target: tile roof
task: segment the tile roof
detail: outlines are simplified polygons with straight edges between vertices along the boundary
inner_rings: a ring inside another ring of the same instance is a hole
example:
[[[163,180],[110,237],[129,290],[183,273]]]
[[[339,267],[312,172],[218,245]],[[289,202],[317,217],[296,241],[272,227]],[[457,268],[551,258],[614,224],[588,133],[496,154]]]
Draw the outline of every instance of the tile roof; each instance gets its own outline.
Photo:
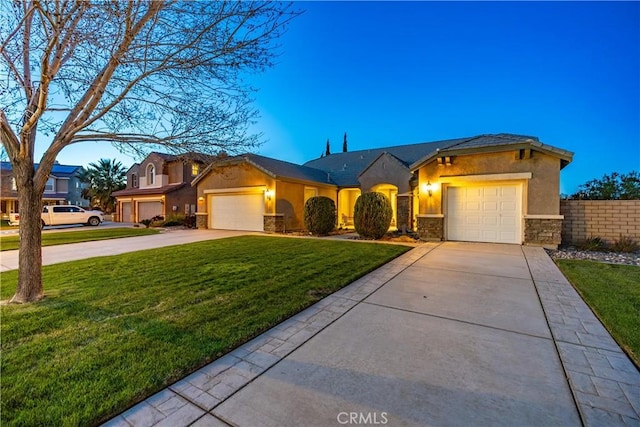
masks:
[[[116,191],[111,194],[112,196],[117,197],[131,196],[144,195],[163,194],[167,194],[182,188],[189,183],[178,183],[176,184],[171,184],[160,187],[146,188],[132,188]]]
[[[527,146],[548,152],[560,158],[564,165],[571,161],[573,153],[541,143],[537,137],[503,133],[444,140],[337,153],[312,160],[300,165],[254,154],[245,154],[222,160],[223,164],[231,164],[243,161],[248,161],[274,177],[283,177],[336,185],[340,187],[360,187],[359,176],[375,161],[382,155],[386,153],[394,157],[408,168],[414,170],[440,153],[470,153],[495,150],[502,151],[508,146]],[[191,184],[194,185],[215,166],[222,164],[215,161],[205,169]]]
[[[283,177],[336,185],[326,171],[310,167],[279,160],[250,153],[239,156],[253,163],[276,177]]]
[[[333,154],[307,162],[303,165],[329,172],[332,180],[338,185],[347,187],[352,186],[359,186],[358,176],[374,161],[383,153],[389,153],[408,166],[420,159],[426,154],[434,151],[437,149],[443,149],[470,139],[468,138],[462,138],[406,145],[395,146],[364,150],[344,152]]]

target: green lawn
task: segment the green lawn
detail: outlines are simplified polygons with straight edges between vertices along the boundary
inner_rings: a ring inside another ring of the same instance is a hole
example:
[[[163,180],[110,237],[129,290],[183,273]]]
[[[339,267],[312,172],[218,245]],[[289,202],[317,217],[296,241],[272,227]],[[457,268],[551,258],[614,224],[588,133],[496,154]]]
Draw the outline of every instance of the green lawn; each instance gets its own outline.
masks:
[[[107,228],[99,229],[82,230],[78,231],[50,232],[46,232],[42,234],[42,246],[49,246],[90,241],[147,235],[159,233],[160,230],[143,228]],[[0,236],[0,249],[1,251],[18,249],[19,241],[19,235]]]
[[[629,354],[636,364],[640,366],[640,266],[618,265],[579,260],[555,260],[561,270],[576,288],[588,304],[598,316],[615,339]]]
[[[43,268],[46,298],[37,304],[2,306],[0,375],[2,379],[1,425],[92,425],[108,419],[140,400],[207,363],[411,248],[395,245],[257,236],[244,236],[47,266]],[[18,273],[11,271],[0,274],[2,300],[9,298],[14,292]]]

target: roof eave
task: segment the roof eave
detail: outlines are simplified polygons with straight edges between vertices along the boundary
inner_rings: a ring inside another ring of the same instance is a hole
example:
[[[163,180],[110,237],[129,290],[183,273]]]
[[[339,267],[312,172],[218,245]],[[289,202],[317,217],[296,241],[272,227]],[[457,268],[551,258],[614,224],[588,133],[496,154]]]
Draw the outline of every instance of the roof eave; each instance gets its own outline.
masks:
[[[417,161],[410,166],[410,171],[414,172],[426,164],[438,157],[460,155],[467,155],[508,151],[516,150],[526,148],[532,148],[558,158],[563,162],[561,168],[569,164],[572,160],[573,156],[572,152],[538,142],[539,141],[528,141],[520,143],[489,145],[488,146],[467,148],[438,150],[429,154],[421,159]]]

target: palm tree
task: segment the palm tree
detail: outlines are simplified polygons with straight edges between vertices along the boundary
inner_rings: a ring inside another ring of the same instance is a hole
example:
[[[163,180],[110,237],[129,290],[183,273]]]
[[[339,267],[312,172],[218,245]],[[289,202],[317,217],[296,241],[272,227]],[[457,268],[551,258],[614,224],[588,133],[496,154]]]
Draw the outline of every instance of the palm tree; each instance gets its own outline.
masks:
[[[88,188],[85,188],[83,196],[88,197],[93,206],[97,206],[106,213],[112,213],[115,208],[115,198],[111,196],[113,192],[124,188],[126,184],[126,170],[122,164],[114,159],[102,159],[97,163],[90,163],[86,169],[83,169],[79,175],[81,181],[88,184]]]

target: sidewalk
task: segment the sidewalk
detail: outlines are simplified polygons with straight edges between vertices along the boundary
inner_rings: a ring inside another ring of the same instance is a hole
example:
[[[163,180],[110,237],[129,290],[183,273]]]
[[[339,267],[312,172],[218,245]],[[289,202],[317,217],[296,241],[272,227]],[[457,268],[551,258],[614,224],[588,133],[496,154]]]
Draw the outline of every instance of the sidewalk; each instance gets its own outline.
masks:
[[[640,425],[640,373],[623,353],[541,248],[447,242],[420,246],[330,296],[237,349],[147,399],[106,423],[110,426],[192,425],[199,426],[301,426],[340,425],[354,415],[372,424],[409,425],[561,425],[565,426]]]
[[[153,235],[122,238],[43,247],[42,252],[43,265],[53,264],[101,256],[114,255],[148,249],[196,242],[250,234],[251,232],[214,230],[174,230]],[[18,268],[18,250],[0,252],[0,272]]]

